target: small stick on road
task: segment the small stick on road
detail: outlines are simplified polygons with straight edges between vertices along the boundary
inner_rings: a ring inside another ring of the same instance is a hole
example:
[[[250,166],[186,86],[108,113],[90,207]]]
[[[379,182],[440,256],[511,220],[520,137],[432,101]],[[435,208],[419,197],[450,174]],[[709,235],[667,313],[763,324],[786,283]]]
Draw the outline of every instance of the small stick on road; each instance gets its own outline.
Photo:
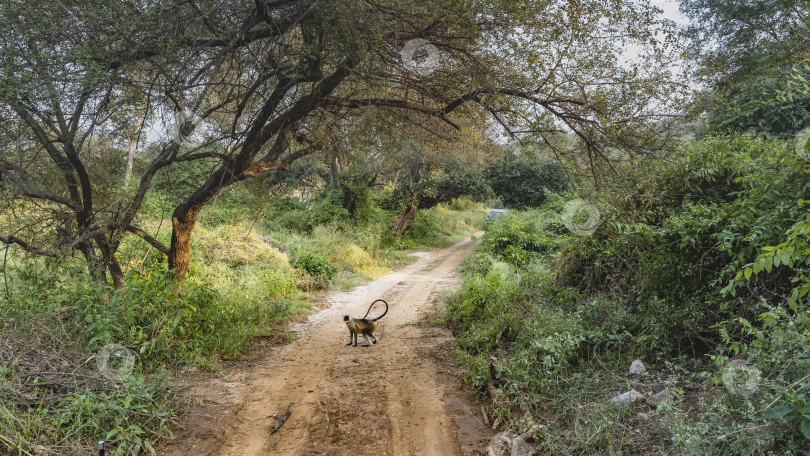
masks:
[[[292,401],[288,406],[286,412],[278,418],[270,430],[271,435],[277,431],[281,427],[291,414],[291,409]]]

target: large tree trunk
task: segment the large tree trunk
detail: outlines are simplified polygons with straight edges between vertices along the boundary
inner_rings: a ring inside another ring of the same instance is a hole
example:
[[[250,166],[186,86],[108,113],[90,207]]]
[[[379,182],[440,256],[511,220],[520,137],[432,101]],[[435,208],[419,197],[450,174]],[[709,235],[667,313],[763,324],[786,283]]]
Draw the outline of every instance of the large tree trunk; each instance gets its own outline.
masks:
[[[408,225],[416,216],[419,206],[419,200],[411,203],[410,206],[395,217],[390,226],[394,234],[400,236],[404,233]]]
[[[186,209],[185,205],[181,204],[175,211],[172,218],[172,224],[173,228],[172,233],[168,259],[168,265],[170,273],[174,279],[178,280],[178,286],[183,283],[189,265],[190,257],[190,245],[192,235],[200,209]]]
[[[168,263],[169,273],[177,282],[179,287],[184,281],[190,259],[190,247],[191,239],[198,215],[206,203],[212,199],[221,189],[232,184],[234,180],[234,172],[229,168],[223,166],[213,173],[206,182],[189,197],[177,206],[172,217],[172,230],[171,243],[169,248]],[[175,293],[179,293],[179,288],[175,288]]]

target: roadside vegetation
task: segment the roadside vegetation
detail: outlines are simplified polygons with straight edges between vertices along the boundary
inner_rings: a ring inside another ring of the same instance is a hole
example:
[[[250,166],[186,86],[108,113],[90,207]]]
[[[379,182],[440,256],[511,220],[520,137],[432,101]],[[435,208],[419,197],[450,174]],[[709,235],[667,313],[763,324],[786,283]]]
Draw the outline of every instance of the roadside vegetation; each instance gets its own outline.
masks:
[[[810,190],[807,165],[795,152],[793,142],[746,136],[718,136],[694,142],[676,160],[653,171],[643,164],[624,168],[623,182],[609,191],[582,190],[600,208],[601,218],[594,233],[577,237],[562,222],[563,201],[552,200],[535,209],[513,213],[489,222],[479,248],[464,264],[465,283],[447,302],[444,318],[456,333],[462,363],[469,367],[468,382],[487,399],[489,416],[523,432],[534,426],[537,449],[547,454],[804,454],[810,441],[810,402],[807,398],[810,334],[806,268],[810,255],[806,244]],[[607,400],[632,388],[649,397],[668,390],[668,401],[618,409]],[[724,373],[733,360],[745,361],[739,390],[728,386]],[[641,359],[649,372],[641,377],[627,374],[632,360]]]
[[[592,215],[581,204],[572,221],[563,201],[548,200],[490,222],[478,250],[464,263],[465,279],[459,291],[449,298],[439,317],[456,332],[459,362],[467,368],[467,382],[481,394],[489,420],[526,437],[540,454],[670,454],[703,455],[807,454],[810,449],[810,313],[809,290],[810,179],[807,30],[808,10],[797,2],[758,3],[744,6],[711,0],[683,0],[680,8],[692,21],[685,31],[695,51],[692,60],[704,85],[687,108],[694,122],[683,126],[680,144],[665,161],[619,155],[589,181],[582,181],[565,199],[582,198],[598,209],[598,223],[590,224]],[[630,373],[634,359],[644,362],[645,373]],[[615,405],[623,393],[631,399],[624,405]]]

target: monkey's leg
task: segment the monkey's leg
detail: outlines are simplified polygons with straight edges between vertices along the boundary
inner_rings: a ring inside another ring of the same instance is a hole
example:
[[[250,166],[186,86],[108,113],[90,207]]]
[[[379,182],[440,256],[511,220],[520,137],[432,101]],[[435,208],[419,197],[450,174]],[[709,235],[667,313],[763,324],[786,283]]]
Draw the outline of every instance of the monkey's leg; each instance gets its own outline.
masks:
[[[346,345],[348,346],[352,345],[353,335],[354,334],[350,329],[350,340],[348,344]]]
[[[366,347],[367,346],[369,346],[373,345],[371,340],[369,339],[368,334],[369,333],[363,332],[363,336],[367,343]],[[373,335],[372,336],[373,338]],[[375,342],[376,344],[376,341]]]
[[[374,333],[370,333],[370,336],[374,339],[372,343],[372,344],[376,344],[378,342],[378,338]]]

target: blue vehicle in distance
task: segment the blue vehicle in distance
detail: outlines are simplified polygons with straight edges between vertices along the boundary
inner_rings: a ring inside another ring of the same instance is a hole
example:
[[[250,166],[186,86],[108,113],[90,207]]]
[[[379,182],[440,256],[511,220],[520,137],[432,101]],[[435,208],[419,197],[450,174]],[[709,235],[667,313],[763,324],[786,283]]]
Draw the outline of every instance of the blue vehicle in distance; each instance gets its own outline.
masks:
[[[494,219],[494,218],[506,215],[506,210],[502,210],[494,209],[492,210],[491,210],[487,218],[487,221]]]

